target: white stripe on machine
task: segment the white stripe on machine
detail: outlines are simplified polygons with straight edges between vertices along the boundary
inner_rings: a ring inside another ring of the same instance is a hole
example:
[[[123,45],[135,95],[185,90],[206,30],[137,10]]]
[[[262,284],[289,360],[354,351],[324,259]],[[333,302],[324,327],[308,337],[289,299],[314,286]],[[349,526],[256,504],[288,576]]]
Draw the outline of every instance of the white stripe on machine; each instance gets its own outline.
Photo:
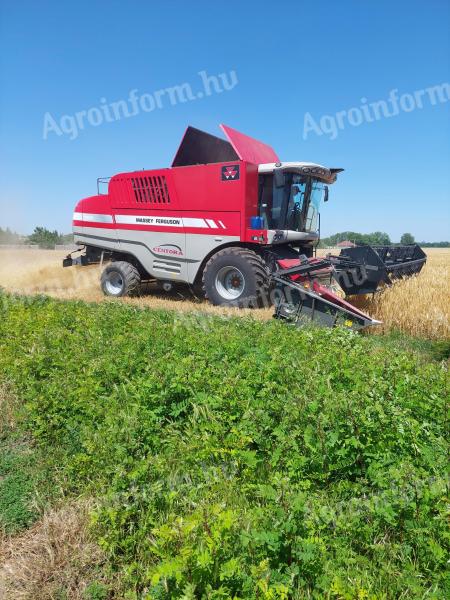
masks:
[[[207,228],[208,226],[203,218],[192,218],[184,217],[183,220],[184,226],[190,228]]]
[[[124,224],[145,225],[161,227],[175,227],[198,228],[218,228],[218,225],[212,220],[208,219],[185,217],[152,216],[134,215],[115,215],[115,220],[117,224]],[[227,228],[223,225],[222,223],[222,228]]]
[[[86,213],[74,212],[73,216],[73,220],[82,221],[94,222],[101,223],[113,223],[113,219],[111,215],[105,214],[98,214]]]
[[[219,226],[220,225],[221,228],[226,229],[226,227],[223,223],[223,222],[219,220],[219,221],[216,222],[216,221],[210,219],[206,219],[206,221],[210,228],[219,228]],[[216,223],[219,223],[219,225],[218,224]]]
[[[146,225],[152,226],[165,227],[183,227],[183,223],[181,218],[177,217],[168,217],[144,215],[115,215],[115,219],[116,223],[121,224]]]
[[[147,215],[125,215],[115,215],[115,223],[120,224],[144,225],[162,227],[210,228],[217,229],[220,227],[225,230],[227,228],[221,220],[217,222],[211,219],[183,217],[178,217]],[[75,212],[73,216],[73,220],[85,222],[108,223],[113,223],[113,216],[106,214],[98,214]]]

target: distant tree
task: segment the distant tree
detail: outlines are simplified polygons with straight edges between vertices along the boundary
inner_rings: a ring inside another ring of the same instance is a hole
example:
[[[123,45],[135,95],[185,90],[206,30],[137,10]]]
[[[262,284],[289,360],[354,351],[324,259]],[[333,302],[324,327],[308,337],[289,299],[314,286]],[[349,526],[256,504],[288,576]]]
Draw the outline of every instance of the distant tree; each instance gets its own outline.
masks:
[[[434,248],[432,247],[439,248],[449,248],[450,246],[450,242],[446,241],[443,241],[439,242],[420,242],[419,246],[423,247],[427,247]]]
[[[331,236],[322,238],[319,244],[319,248],[335,247],[339,242],[348,240],[358,244],[362,243],[378,245],[387,245],[391,243],[389,235],[383,232],[375,232],[367,234],[363,234],[355,232],[348,231],[337,233]],[[423,247],[435,247],[446,248],[450,247],[450,241],[430,242],[422,241],[419,245]],[[408,244],[415,243],[415,237],[408,233],[401,236],[401,244]]]
[[[349,231],[337,233],[327,238],[323,238],[322,242],[323,246],[335,246],[340,242],[347,240],[357,244],[387,245],[391,243],[389,235],[384,232],[375,232],[367,234]]]
[[[367,243],[381,245],[389,245],[391,242],[389,235],[387,233],[378,231],[371,234],[368,234],[369,240]]]
[[[74,235],[71,233],[67,234],[65,234],[61,235],[61,239],[59,243],[64,244],[68,244],[66,245],[73,244],[74,242]]]
[[[56,244],[61,243],[61,236],[56,230],[52,231],[49,230],[44,227],[36,227],[33,233],[28,238],[29,243],[36,244],[41,248],[53,248]]]
[[[401,237],[400,243],[406,245],[415,243],[415,239],[413,235],[409,233],[404,233]]]
[[[14,232],[8,227],[4,229],[0,227],[0,244],[20,244],[23,240],[22,236],[15,232]]]

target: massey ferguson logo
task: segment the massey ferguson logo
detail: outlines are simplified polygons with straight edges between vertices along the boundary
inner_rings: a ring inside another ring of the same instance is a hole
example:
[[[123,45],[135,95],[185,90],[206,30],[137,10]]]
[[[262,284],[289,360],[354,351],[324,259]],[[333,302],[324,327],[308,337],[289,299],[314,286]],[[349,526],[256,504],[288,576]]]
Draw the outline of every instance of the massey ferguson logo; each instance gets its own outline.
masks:
[[[221,169],[221,177],[222,181],[234,180],[238,180],[240,177],[239,165],[232,165],[230,166],[223,166]]]
[[[183,254],[182,250],[179,246],[172,244],[162,244],[151,249],[154,253],[167,255],[178,256],[183,256]]]

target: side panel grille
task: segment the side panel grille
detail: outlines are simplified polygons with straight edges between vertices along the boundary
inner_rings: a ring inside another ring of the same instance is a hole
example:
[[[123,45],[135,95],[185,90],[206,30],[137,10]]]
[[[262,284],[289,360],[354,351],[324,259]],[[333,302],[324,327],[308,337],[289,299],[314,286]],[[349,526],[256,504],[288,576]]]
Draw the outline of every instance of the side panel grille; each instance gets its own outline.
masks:
[[[173,273],[180,274],[181,270],[181,264],[179,263],[172,262],[160,260],[153,260],[153,268],[156,270],[169,273]]]
[[[149,176],[135,177],[131,178],[131,183],[135,199],[138,204],[149,204],[158,205],[171,203],[166,180],[166,178],[163,174],[162,176]]]

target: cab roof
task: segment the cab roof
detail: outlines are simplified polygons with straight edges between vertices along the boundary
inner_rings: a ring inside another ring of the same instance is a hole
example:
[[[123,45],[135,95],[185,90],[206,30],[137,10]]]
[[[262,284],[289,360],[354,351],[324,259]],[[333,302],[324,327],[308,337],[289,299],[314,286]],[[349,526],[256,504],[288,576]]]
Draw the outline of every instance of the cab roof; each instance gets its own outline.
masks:
[[[338,173],[343,171],[345,169],[339,168],[328,168],[316,163],[308,162],[270,162],[272,163],[259,164],[258,171],[261,174],[268,174],[273,173],[275,169],[279,169],[283,171],[301,174],[306,176],[310,176],[330,184],[335,183]]]

